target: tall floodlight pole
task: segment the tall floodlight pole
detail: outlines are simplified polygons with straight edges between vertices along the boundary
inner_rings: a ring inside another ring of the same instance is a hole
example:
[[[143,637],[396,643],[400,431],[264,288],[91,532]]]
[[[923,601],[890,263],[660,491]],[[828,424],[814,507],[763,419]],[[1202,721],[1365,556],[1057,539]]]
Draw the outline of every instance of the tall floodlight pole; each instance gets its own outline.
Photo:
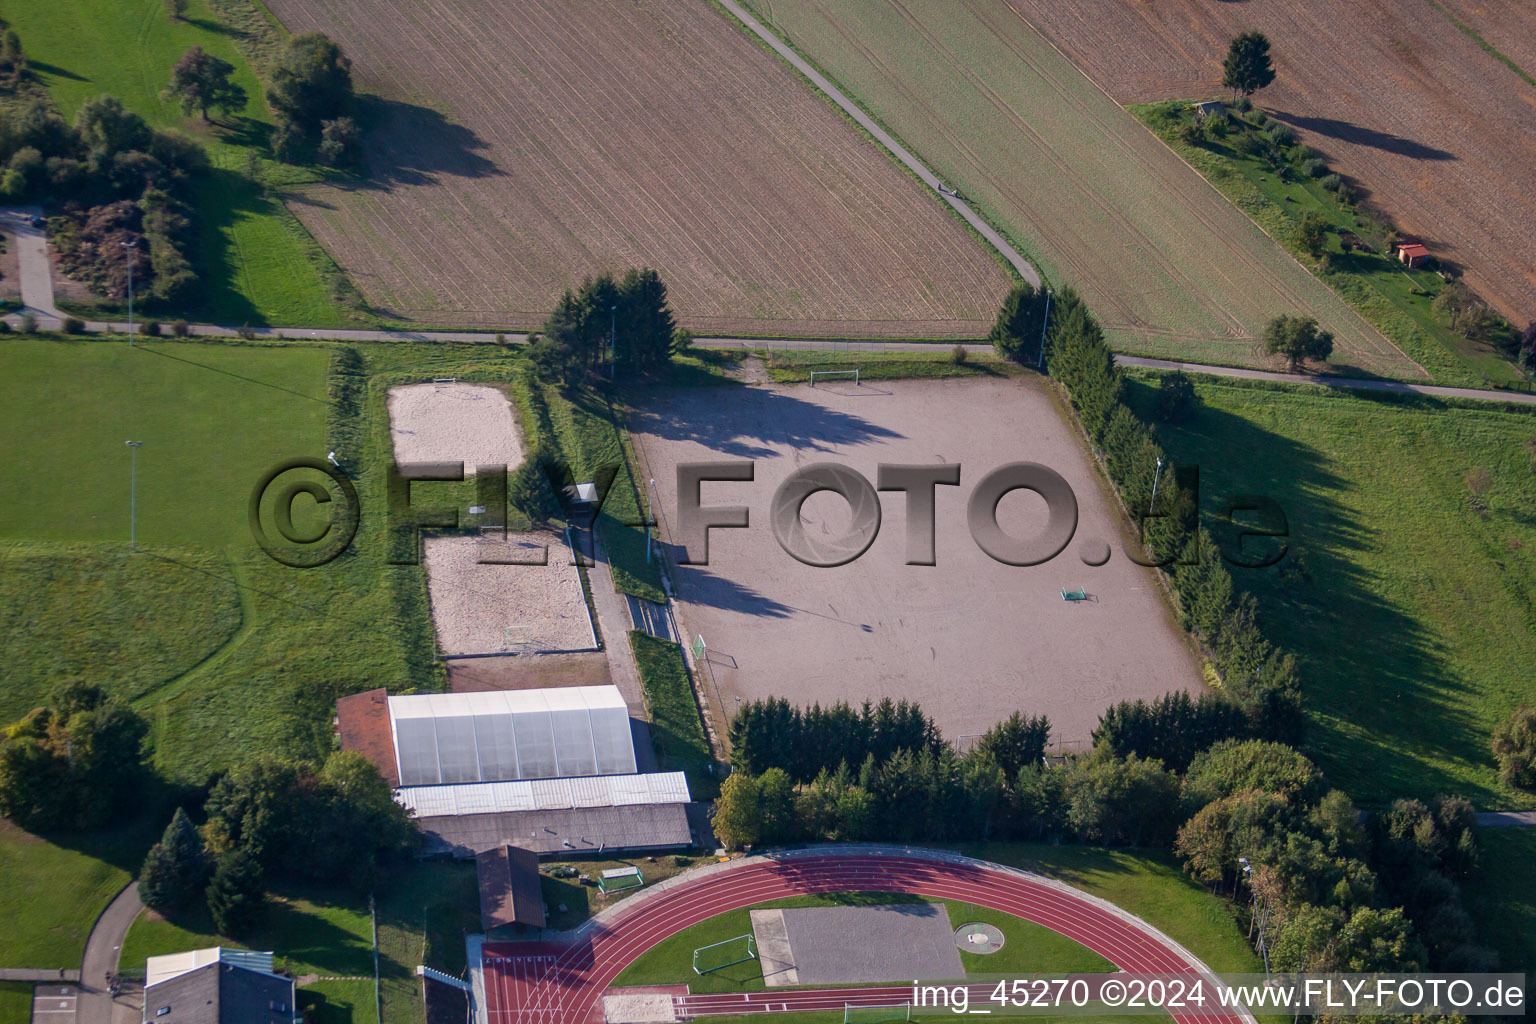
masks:
[[[1260,906],[1259,895],[1253,885],[1253,870],[1252,866],[1246,857],[1239,857],[1239,862],[1245,875],[1248,879],[1253,900],[1254,915],[1259,931],[1259,946],[1266,969],[1266,975],[1270,974],[1270,966],[1265,925],[1265,915]]]
[[[129,440],[124,443],[130,450],[130,549],[136,552],[136,458],[137,450],[142,446],[142,442]]]
[[[1047,331],[1051,300],[1053,292],[1051,290],[1047,290],[1044,315],[1037,364],[1037,369],[1043,368],[1044,349]]]
[[[610,379],[614,379],[616,372],[616,351],[615,347],[616,331],[616,304],[610,307],[611,318],[610,327]]]
[[[1153,512],[1155,505],[1155,499],[1158,487],[1160,476],[1160,471],[1164,461],[1162,457],[1158,457],[1156,461],[1154,480],[1154,485],[1149,503],[1149,515]]]
[[[133,300],[133,251],[135,247],[132,243],[124,241],[120,243],[125,250],[125,254],[127,258],[127,285],[128,307],[128,331],[130,347],[134,345]]]

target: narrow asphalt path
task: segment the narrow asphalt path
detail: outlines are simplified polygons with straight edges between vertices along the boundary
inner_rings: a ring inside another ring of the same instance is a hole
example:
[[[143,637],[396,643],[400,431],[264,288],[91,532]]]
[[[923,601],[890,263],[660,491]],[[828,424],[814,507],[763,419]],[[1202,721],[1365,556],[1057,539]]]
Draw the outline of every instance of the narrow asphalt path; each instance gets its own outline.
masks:
[[[927,166],[886,132],[855,103],[767,28],[733,0],[719,0],[720,4],[747,29],[763,41],[804,76],[945,201],[1013,266],[1016,271],[1035,288],[1041,287],[1041,280],[1035,268],[1016,251],[1005,239],[988,225],[954,190],[947,188]]]
[[[113,1024],[113,1000],[108,988],[107,977],[118,970],[122,945],[130,927],[144,907],[138,896],[136,881],[131,881],[112,901],[97,920],[88,938],[83,957],[77,1007],[76,1024]]]

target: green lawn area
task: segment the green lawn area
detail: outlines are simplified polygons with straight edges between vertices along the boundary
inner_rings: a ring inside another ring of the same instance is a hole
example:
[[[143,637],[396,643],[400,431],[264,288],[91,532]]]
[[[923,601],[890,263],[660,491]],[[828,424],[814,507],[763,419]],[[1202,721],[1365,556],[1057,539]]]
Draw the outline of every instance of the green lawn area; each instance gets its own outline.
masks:
[[[1470,341],[1450,331],[1447,318],[1430,308],[1443,283],[1432,270],[1406,268],[1385,249],[1385,237],[1356,209],[1342,203],[1315,179],[1291,165],[1283,178],[1259,156],[1243,155],[1234,144],[1244,133],[1257,134],[1258,129],[1242,118],[1226,138],[1192,145],[1179,138],[1180,128],[1193,122],[1193,115],[1181,101],[1131,106],[1132,113],[1211,182],[1220,191],[1309,268],[1316,263],[1294,241],[1293,234],[1302,217],[1310,212],[1320,213],[1335,231],[1327,239],[1327,251],[1333,254],[1334,272],[1317,271],[1317,275],[1392,341],[1444,383],[1473,386],[1524,381],[1518,369],[1487,344]],[[1357,233],[1371,242],[1376,252],[1345,251],[1338,231]]]
[[[659,639],[641,631],[631,631],[628,635],[651,716],[650,731],[662,770],[688,771],[690,788],[696,799],[706,799],[715,788],[715,777],[710,769],[714,760],[697,705],[682,651],[678,644]]]
[[[31,1018],[31,1011],[33,984],[26,982],[0,982],[0,1024],[28,1024]]]
[[[859,369],[859,382],[900,379],[999,376],[1015,375],[1022,372],[1017,364],[988,355],[982,356],[967,355],[963,362],[956,362],[951,353],[952,347],[935,346],[934,352],[865,352],[845,353],[812,350],[768,349],[761,352],[770,375],[776,383],[797,383],[810,381],[809,372]],[[830,386],[854,386],[852,377],[839,377],[819,381]]]
[[[1490,828],[1479,831],[1480,864],[1472,879],[1464,885],[1468,906],[1477,924],[1479,942],[1493,946],[1500,954],[1499,970],[1536,974],[1536,877],[1530,868],[1536,861],[1536,828]]]
[[[300,990],[301,1004],[325,1024],[378,1024],[374,998],[372,932],[367,897],[346,890],[280,889],[260,930],[239,943],[217,935],[203,907],[172,922],[146,912],[132,926],[121,955],[124,970],[142,970],[145,957],[216,945],[275,951],[279,966],[299,977],[316,974],[321,980],[306,982]],[[415,967],[422,963],[461,977],[465,969],[464,935],[479,928],[477,889],[473,864],[432,862],[407,865],[385,878],[375,894],[379,925],[380,975],[385,1024],[420,1024],[422,1009]]]
[[[1186,424],[1158,427],[1159,439],[1176,460],[1201,467],[1202,511],[1214,531],[1222,500],[1247,492],[1271,496],[1288,518],[1295,565],[1261,570],[1233,568],[1235,583],[1256,596],[1267,635],[1296,656],[1312,724],[1305,746],[1335,786],[1368,803],[1448,792],[1462,793],[1483,809],[1533,805],[1536,800],[1499,782],[1489,747],[1491,727],[1536,695],[1536,527],[1535,416],[1481,404],[1452,407],[1430,400],[1403,400],[1316,388],[1271,388],[1194,377],[1200,408]],[[1151,421],[1156,388],[1144,378],[1131,383],[1128,394],[1133,407]]]
[[[84,0],[63,5],[40,0],[17,0],[6,5],[5,18],[19,35],[35,72],[66,118],[71,118],[85,100],[110,92],[157,128],[180,128],[205,144],[217,170],[199,187],[200,245],[193,262],[203,282],[203,300],[196,307],[173,311],[190,319],[208,319],[227,324],[261,323],[338,326],[360,319],[336,299],[340,272],[277,197],[246,174],[250,155],[262,153],[271,123],[260,81],[241,51],[242,30],[225,25],[206,0],[190,0],[186,19],[170,20],[162,0]],[[159,97],[175,62],[194,44],[236,66],[235,81],[246,90],[249,104],[230,127],[210,127]],[[313,178],[313,172],[269,164],[261,177],[276,189]]]
[[[103,909],[137,872],[143,855],[157,837],[164,823],[143,821],[87,835],[63,834],[45,837],[25,832],[8,822],[0,819],[0,917],[6,924],[0,931],[0,964],[9,967],[78,967],[90,929]]]

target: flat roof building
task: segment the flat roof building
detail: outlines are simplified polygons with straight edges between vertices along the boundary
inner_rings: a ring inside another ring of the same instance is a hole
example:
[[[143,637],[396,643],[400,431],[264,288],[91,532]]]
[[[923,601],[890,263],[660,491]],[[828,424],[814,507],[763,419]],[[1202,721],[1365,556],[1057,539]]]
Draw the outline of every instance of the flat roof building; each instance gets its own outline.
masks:
[[[294,980],[272,972],[273,954],[214,947],[147,959],[142,1020],[147,1024],[298,1024],[301,1018],[296,1008]]]
[[[480,852],[476,858],[482,929],[486,931],[499,927],[513,925],[541,929],[546,925],[546,912],[543,900],[537,853],[512,845],[502,845]]]

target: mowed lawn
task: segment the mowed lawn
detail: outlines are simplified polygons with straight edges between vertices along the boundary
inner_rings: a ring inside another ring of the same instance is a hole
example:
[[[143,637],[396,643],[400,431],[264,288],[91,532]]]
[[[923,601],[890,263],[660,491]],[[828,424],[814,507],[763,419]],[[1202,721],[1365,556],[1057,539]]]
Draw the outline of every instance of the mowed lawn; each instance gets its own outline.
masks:
[[[271,195],[245,173],[249,157],[260,152],[271,123],[260,81],[213,9],[203,0],[190,0],[185,20],[170,20],[162,0],[76,0],[67,4],[44,0],[14,0],[5,6],[4,17],[19,35],[33,69],[65,118],[71,119],[86,100],[109,92],[157,128],[177,128],[203,142],[216,168],[198,190],[201,237],[193,260],[203,285],[202,301],[176,314],[228,324],[263,323],[334,326],[350,320],[334,300],[324,274],[334,272],[334,266],[275,195]],[[234,80],[247,92],[248,104],[227,126],[208,126],[198,116],[184,117],[178,105],[159,97],[177,60],[194,45],[236,66]]]
[[[1056,282],[1078,288],[1104,322],[1113,345],[1122,351],[1224,364],[1268,365],[1257,345],[1265,322],[1282,312],[1314,315],[1338,336],[1334,364],[1387,376],[1422,377],[1423,372],[1068,62],[1042,35],[1006,5],[974,0],[929,0],[900,4],[887,0],[852,0],[834,5],[812,0],[750,0],[749,6],[858,99],[866,109],[971,200]]]
[[[1536,829],[1526,828],[1483,829],[1478,835],[1481,863],[1467,885],[1469,908],[1478,922],[1479,941],[1495,947],[1500,956],[1500,970],[1536,974],[1536,877],[1530,869],[1536,862]]]
[[[1205,519],[1214,530],[1222,500],[1247,493],[1271,496],[1286,512],[1296,563],[1268,569],[1234,569],[1235,583],[1257,596],[1267,634],[1296,655],[1313,724],[1306,745],[1334,785],[1367,802],[1456,791],[1483,808],[1531,806],[1536,800],[1500,783],[1489,747],[1491,730],[1519,705],[1536,699],[1536,470],[1536,416],[1492,407],[1447,407],[1431,400],[1397,401],[1323,389],[1274,390],[1195,378],[1201,407],[1187,423],[1159,428],[1159,436],[1175,459],[1199,466]],[[1156,401],[1152,384],[1133,383],[1130,398],[1150,418]]]

